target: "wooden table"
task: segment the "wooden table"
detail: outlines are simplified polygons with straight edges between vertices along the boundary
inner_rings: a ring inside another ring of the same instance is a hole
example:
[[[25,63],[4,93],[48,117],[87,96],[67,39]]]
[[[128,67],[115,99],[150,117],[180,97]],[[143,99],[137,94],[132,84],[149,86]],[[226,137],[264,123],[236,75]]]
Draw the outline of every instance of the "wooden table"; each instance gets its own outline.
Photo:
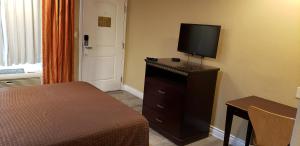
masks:
[[[289,117],[294,118],[296,117],[297,109],[292,107],[275,102],[258,97],[254,96],[249,96],[251,97],[247,97],[235,100],[229,101],[226,103],[227,107],[227,111],[225,128],[224,141],[223,146],[228,146],[229,142],[230,135],[233,117],[233,115],[235,115],[245,119],[248,120],[247,136],[246,137],[245,146],[249,146],[250,141],[252,132],[253,130],[248,114],[248,109],[250,106],[254,106],[277,114],[282,115]]]

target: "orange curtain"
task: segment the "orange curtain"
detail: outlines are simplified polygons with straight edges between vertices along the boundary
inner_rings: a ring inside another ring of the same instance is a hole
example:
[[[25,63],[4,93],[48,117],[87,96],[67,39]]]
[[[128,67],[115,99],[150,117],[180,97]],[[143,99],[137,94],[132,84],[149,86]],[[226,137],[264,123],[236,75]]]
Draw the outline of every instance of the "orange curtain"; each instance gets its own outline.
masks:
[[[73,62],[74,54],[74,8],[74,0],[43,0],[42,5],[42,40],[43,50],[42,52],[43,56],[42,61],[43,59],[43,84],[49,84],[55,83],[68,82],[73,81],[73,76],[74,60]]]

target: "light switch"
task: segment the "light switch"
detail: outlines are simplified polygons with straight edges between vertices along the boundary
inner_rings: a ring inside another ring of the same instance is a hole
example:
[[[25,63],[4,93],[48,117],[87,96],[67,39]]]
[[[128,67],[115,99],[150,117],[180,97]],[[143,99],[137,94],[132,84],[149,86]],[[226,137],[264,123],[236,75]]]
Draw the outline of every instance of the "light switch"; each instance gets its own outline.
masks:
[[[297,90],[296,97],[300,99],[300,87],[298,87]]]

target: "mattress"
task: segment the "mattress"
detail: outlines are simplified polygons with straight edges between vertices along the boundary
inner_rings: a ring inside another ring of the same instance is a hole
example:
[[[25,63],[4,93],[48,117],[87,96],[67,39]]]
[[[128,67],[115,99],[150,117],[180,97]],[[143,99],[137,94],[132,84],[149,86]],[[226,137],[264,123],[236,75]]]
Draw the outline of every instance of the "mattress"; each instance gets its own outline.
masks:
[[[75,82],[69,83],[51,85],[47,85],[31,87],[7,88],[0,88],[0,146],[33,146],[48,145],[93,146],[149,146],[149,132],[148,123],[142,115],[89,84],[84,82]]]

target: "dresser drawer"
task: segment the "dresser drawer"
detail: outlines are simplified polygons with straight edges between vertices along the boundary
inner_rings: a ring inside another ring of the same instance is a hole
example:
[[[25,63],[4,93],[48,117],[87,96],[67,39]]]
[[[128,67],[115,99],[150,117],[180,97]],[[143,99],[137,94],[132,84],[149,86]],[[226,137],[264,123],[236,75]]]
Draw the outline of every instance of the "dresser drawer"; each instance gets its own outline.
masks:
[[[157,78],[146,78],[146,81],[144,93],[144,104],[152,108],[163,112],[170,113],[178,112],[181,108],[182,102],[185,95],[185,86],[169,81],[170,82]]]
[[[143,107],[142,111],[144,116],[145,116],[147,120],[153,124],[154,124],[164,130],[168,131],[177,136],[180,134],[180,118],[176,116],[165,115],[165,114],[158,112],[152,109],[147,106],[143,106]]]
[[[186,85],[180,82],[174,81],[177,79],[172,80],[170,79],[166,79],[159,77],[146,77],[145,80],[145,85],[147,85],[155,87],[163,87],[168,88],[175,89],[177,90],[173,92],[180,93],[181,93],[185,91],[185,88],[182,87],[186,87],[184,86]]]

